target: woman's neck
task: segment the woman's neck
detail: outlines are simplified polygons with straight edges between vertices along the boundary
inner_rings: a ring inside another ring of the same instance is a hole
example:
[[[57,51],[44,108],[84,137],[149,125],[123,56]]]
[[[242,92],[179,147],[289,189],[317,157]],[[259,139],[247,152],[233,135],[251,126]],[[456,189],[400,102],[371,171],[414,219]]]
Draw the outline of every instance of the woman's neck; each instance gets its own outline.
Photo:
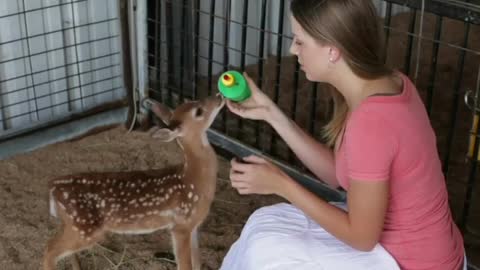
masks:
[[[363,100],[373,95],[395,95],[401,93],[402,89],[402,79],[396,76],[386,76],[371,80],[365,79],[358,76],[344,63],[339,64],[336,70],[332,74],[330,82],[344,97],[351,112],[361,104]]]

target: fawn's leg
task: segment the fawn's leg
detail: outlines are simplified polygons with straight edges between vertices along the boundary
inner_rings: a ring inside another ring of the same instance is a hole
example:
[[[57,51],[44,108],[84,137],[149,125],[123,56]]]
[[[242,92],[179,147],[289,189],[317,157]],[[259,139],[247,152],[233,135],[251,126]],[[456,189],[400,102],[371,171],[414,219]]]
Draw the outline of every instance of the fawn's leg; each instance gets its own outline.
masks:
[[[199,247],[198,238],[198,227],[196,227],[192,230],[191,235],[191,244],[192,262],[193,270],[200,270],[201,268],[201,264]]]
[[[64,257],[69,255],[74,255],[74,253],[87,248],[97,242],[96,240],[92,240],[93,238],[88,241],[81,238],[78,232],[73,231],[72,227],[68,226],[62,225],[58,233],[49,241],[44,257],[44,270],[55,270],[57,261]],[[71,264],[74,270],[80,270],[78,259],[74,256],[72,256]]]
[[[174,249],[175,257],[177,264],[177,270],[192,270],[192,266],[191,243],[191,234],[189,229],[183,228],[175,228],[171,230]]]

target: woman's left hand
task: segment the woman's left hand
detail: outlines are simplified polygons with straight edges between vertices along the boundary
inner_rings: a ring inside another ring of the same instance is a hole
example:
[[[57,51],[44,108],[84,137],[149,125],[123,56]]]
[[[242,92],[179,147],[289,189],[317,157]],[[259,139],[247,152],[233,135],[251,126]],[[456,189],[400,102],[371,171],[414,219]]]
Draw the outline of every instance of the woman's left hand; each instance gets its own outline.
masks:
[[[230,178],[232,186],[241,194],[275,194],[280,195],[285,187],[285,183],[291,178],[279,168],[268,161],[257,156],[252,156],[254,155],[243,158],[246,163],[241,162],[235,159],[231,160]]]

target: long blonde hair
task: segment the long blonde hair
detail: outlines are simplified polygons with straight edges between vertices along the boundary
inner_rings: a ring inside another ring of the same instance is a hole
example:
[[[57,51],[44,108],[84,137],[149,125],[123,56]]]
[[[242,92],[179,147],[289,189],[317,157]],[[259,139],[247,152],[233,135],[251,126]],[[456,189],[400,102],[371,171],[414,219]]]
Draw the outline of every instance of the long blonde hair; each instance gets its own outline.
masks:
[[[384,53],[385,49],[384,33],[374,6],[371,0],[292,0],[290,8],[293,16],[306,32],[321,44],[328,44],[337,48],[341,51],[343,58],[354,73],[358,76],[365,79],[376,79],[392,73],[392,69],[388,68],[384,63]],[[328,146],[334,146],[345,124],[349,109],[343,96],[337,90],[331,91],[333,103],[333,115],[331,120],[323,129],[323,135]]]

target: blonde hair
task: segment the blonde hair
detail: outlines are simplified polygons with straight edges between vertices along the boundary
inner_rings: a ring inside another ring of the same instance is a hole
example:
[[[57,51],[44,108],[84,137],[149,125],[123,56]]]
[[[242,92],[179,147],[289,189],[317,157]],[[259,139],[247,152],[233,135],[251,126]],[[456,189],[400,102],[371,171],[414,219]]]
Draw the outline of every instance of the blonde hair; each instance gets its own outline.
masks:
[[[290,8],[293,16],[306,32],[321,44],[328,44],[337,48],[341,51],[343,58],[354,73],[358,76],[365,79],[376,79],[392,73],[392,69],[388,68],[384,62],[384,33],[374,6],[371,0],[292,0]],[[323,129],[323,135],[328,146],[334,146],[344,127],[349,109],[343,96],[336,90],[331,92],[334,107],[332,119]]]

